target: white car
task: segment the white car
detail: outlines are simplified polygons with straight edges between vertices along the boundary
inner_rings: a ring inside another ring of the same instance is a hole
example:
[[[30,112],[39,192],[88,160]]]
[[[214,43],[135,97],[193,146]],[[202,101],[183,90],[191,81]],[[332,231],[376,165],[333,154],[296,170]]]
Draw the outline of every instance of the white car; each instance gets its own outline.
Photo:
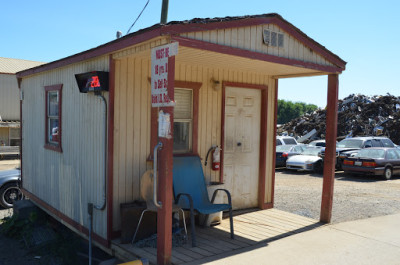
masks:
[[[309,171],[322,172],[323,168],[323,162],[322,158],[318,156],[321,152],[321,148],[311,147],[307,147],[301,154],[289,157],[286,162],[286,167],[287,169],[296,170]]]
[[[318,147],[325,147],[326,145],[325,140],[315,140],[311,142],[310,141],[309,146]]]
[[[290,136],[276,136],[276,146],[283,145],[296,145],[298,144],[295,138]]]

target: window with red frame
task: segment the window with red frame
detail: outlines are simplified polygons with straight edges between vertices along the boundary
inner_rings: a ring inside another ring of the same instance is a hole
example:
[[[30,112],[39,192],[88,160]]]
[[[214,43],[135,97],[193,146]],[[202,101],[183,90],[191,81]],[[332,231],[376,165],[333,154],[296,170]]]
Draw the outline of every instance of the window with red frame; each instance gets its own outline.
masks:
[[[50,149],[57,151],[62,151],[61,146],[61,138],[62,134],[61,127],[61,121],[62,99],[62,84],[57,85],[49,86],[45,86],[46,108],[45,133],[46,133],[45,138],[45,148]]]

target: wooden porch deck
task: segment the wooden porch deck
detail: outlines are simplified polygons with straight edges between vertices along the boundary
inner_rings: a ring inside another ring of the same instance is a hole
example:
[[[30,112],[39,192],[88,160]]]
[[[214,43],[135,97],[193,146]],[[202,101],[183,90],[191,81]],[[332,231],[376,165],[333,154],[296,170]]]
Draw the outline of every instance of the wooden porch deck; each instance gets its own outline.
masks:
[[[191,247],[190,230],[190,225],[188,229],[189,238],[183,247],[173,247],[171,260],[172,264],[200,264],[243,252],[245,252],[265,245],[269,242],[298,233],[313,229],[323,225],[316,220],[275,209],[270,209],[266,210],[259,210],[245,213],[234,216],[234,220],[235,240],[230,238],[229,218],[223,219],[220,225],[206,228],[196,227],[196,231],[197,247]],[[117,257],[123,258],[127,260],[133,260],[139,258],[147,258],[151,264],[157,264],[157,249],[149,247],[142,248],[134,247],[130,244],[120,244],[118,239],[113,241],[111,247],[115,252]]]

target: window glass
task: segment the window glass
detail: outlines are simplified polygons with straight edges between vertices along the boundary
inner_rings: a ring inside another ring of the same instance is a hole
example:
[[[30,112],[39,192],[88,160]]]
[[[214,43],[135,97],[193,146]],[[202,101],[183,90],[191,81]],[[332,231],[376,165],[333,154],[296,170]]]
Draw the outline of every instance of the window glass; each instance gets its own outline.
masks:
[[[289,150],[293,147],[290,145],[280,145],[276,147],[276,152],[286,152],[291,151]]]
[[[399,155],[400,151],[399,153],[398,150],[388,150],[387,153],[387,159],[400,159],[400,153]]]
[[[362,140],[354,139],[345,139],[341,141],[337,144],[338,149],[339,148],[361,148],[362,146],[363,141]]]
[[[50,91],[48,94],[48,115],[51,116],[58,116],[58,91]]]
[[[321,150],[320,148],[316,148],[311,147],[304,149],[305,150],[301,153],[302,155],[317,156],[320,154]]]
[[[174,153],[190,153],[192,150],[192,139],[193,105],[193,94],[191,89],[182,89],[176,88],[174,92],[176,105],[174,108],[174,142],[173,147]]]
[[[373,139],[372,142],[372,147],[382,147],[383,146],[380,140],[376,139]]]
[[[382,139],[382,143],[384,147],[394,147],[394,145],[392,141],[388,139]]]
[[[304,149],[300,146],[295,146],[294,149],[295,152],[302,152],[303,150]]]
[[[49,118],[49,131],[48,138],[50,143],[58,143],[59,141],[59,122],[58,118]]]
[[[385,150],[381,149],[361,149],[358,153],[354,155],[354,157],[367,158],[376,158],[376,159],[380,158],[384,158],[385,156]]]
[[[365,142],[364,146],[365,148],[369,148],[372,147],[372,143],[371,140],[369,140]]]
[[[46,140],[45,144],[45,148],[47,148],[56,151],[62,152],[61,143],[61,107],[62,101],[61,103],[62,93],[62,84],[57,85],[47,86],[45,88],[46,105],[45,110],[46,108],[45,136]]]
[[[297,144],[295,140],[291,138],[283,138],[284,143],[287,144]]]

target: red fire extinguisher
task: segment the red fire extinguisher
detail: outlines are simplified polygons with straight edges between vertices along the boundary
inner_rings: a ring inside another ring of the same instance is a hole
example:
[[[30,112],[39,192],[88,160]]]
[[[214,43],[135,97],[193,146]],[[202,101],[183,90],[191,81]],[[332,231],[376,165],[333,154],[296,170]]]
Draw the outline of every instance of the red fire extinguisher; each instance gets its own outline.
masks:
[[[222,149],[218,146],[212,146],[208,151],[206,156],[205,165],[206,167],[207,165],[208,156],[211,150],[212,152],[213,150],[212,155],[212,167],[211,165],[212,170],[217,171],[221,170],[220,169],[220,153]]]
[[[221,149],[218,145],[214,150],[213,153],[212,170],[217,171],[221,170],[220,169],[220,153]]]

